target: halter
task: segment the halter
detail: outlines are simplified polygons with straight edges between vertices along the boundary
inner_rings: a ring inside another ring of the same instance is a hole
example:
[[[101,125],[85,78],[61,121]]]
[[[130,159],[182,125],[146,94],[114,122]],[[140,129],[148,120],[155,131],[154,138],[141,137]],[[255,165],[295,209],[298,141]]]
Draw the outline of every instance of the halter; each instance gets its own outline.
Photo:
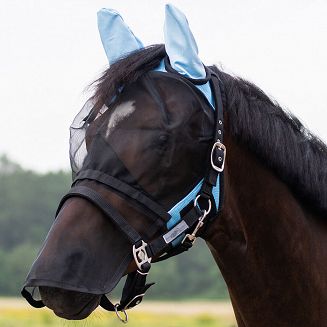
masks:
[[[57,210],[57,215],[67,199],[76,196],[86,199],[99,208],[117,227],[129,241],[137,270],[128,274],[123,290],[121,299],[119,303],[113,304],[104,294],[99,304],[108,311],[114,311],[119,319],[123,322],[127,322],[128,318],[126,310],[135,306],[141,302],[146,292],[154,283],[146,284],[146,279],[151,267],[151,263],[161,261],[186,251],[192,247],[200,230],[216,217],[221,208],[223,195],[222,180],[226,154],[226,148],[223,142],[223,91],[223,85],[217,74],[211,69],[205,66],[206,78],[194,80],[180,75],[171,67],[166,56],[165,65],[167,72],[174,74],[185,81],[194,88],[199,85],[209,82],[214,96],[215,110],[215,125],[213,141],[211,147],[210,158],[207,158],[207,168],[205,176],[195,189],[182,200],[183,206],[179,213],[181,219],[172,222],[171,211],[169,212],[143,192],[133,186],[103,172],[91,169],[83,170],[76,175],[70,190],[62,199]],[[141,236],[127,221],[100,193],[89,187],[77,185],[77,181],[86,180],[94,180],[126,196],[138,205],[144,213],[153,223],[148,231],[148,235],[155,235],[160,230],[166,230],[163,234],[147,242]],[[25,289],[21,292],[31,305],[38,307],[44,306],[43,302],[34,300]],[[215,196],[214,192],[218,184],[219,197]]]

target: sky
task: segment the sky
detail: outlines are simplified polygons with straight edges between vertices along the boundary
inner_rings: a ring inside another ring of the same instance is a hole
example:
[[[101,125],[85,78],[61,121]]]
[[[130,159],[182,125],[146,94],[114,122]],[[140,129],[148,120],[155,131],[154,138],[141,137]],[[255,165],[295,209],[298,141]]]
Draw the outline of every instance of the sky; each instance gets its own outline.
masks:
[[[86,88],[108,65],[97,30],[96,12],[101,8],[114,8],[121,13],[125,21],[145,45],[163,42],[164,1],[158,0],[51,0],[0,0],[0,95],[1,99],[0,142],[0,154],[5,153],[24,167],[42,172],[69,168],[68,146],[69,142],[69,125],[90,94]],[[200,57],[205,64],[216,64],[228,72],[252,81],[287,109],[291,111],[313,132],[327,142],[327,41],[327,0],[276,0],[272,1],[254,0],[200,0],[171,0],[170,2],[183,11],[186,15],[198,45]]]

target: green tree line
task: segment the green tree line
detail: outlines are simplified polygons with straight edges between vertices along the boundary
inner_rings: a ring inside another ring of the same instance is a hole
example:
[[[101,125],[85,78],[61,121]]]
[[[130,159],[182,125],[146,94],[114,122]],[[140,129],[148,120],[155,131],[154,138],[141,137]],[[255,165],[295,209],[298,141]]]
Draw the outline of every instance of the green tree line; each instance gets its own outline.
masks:
[[[61,197],[69,188],[71,181],[71,173],[62,171],[41,174],[30,170],[25,170],[18,164],[10,160],[4,154],[0,159],[0,296],[18,296],[27,273],[54,219],[54,214]],[[158,299],[204,298],[209,299],[225,298],[228,296],[225,284],[204,242],[200,241],[188,252],[160,263],[154,264],[148,281],[155,281],[156,285],[152,287],[147,298]]]

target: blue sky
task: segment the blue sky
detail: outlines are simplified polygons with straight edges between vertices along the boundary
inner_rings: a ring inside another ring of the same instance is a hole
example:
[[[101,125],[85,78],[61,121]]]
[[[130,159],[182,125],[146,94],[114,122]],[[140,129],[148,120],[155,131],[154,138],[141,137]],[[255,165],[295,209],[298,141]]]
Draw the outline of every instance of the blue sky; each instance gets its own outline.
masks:
[[[113,8],[119,11],[137,36],[146,44],[163,42],[164,1],[127,0],[123,1],[78,0],[33,0],[0,0],[0,82],[1,98],[0,153],[6,153],[26,167],[41,171],[69,168],[68,149],[69,125],[89,94],[84,91],[86,86],[108,66],[97,31],[96,12],[103,7]],[[289,109],[302,120],[308,128],[327,142],[326,120],[327,116],[327,79],[327,2],[312,0],[265,1],[253,0],[207,1],[176,0],[171,2],[184,11],[197,41],[202,61],[207,64],[217,64],[228,72],[244,77],[258,85],[284,107]]]

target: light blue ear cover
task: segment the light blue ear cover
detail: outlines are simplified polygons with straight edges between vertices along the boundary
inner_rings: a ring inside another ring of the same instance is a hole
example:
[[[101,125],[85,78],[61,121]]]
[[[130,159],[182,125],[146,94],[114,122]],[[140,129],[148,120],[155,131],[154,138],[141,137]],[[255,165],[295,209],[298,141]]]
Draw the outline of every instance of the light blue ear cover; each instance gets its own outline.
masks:
[[[198,55],[198,48],[193,35],[189,27],[188,22],[184,14],[179,9],[168,3],[165,7],[165,17],[164,30],[165,48],[173,68],[183,75],[196,79],[205,78],[206,74],[204,67]]]
[[[126,24],[118,12],[114,10],[104,8],[97,12],[98,27],[102,43],[110,65],[115,62],[119,59],[124,57],[130,53],[137,50],[141,49],[144,47],[141,41],[137,38]]]
[[[180,74],[193,79],[201,79],[206,77],[206,72],[203,64],[198,55],[198,47],[189,26],[186,16],[177,8],[170,4],[165,5],[165,17],[164,30],[165,48],[169,58],[171,66]],[[212,106],[214,107],[214,102],[213,97],[209,83],[196,86],[206,97]],[[163,70],[163,66],[161,63],[158,70]]]

